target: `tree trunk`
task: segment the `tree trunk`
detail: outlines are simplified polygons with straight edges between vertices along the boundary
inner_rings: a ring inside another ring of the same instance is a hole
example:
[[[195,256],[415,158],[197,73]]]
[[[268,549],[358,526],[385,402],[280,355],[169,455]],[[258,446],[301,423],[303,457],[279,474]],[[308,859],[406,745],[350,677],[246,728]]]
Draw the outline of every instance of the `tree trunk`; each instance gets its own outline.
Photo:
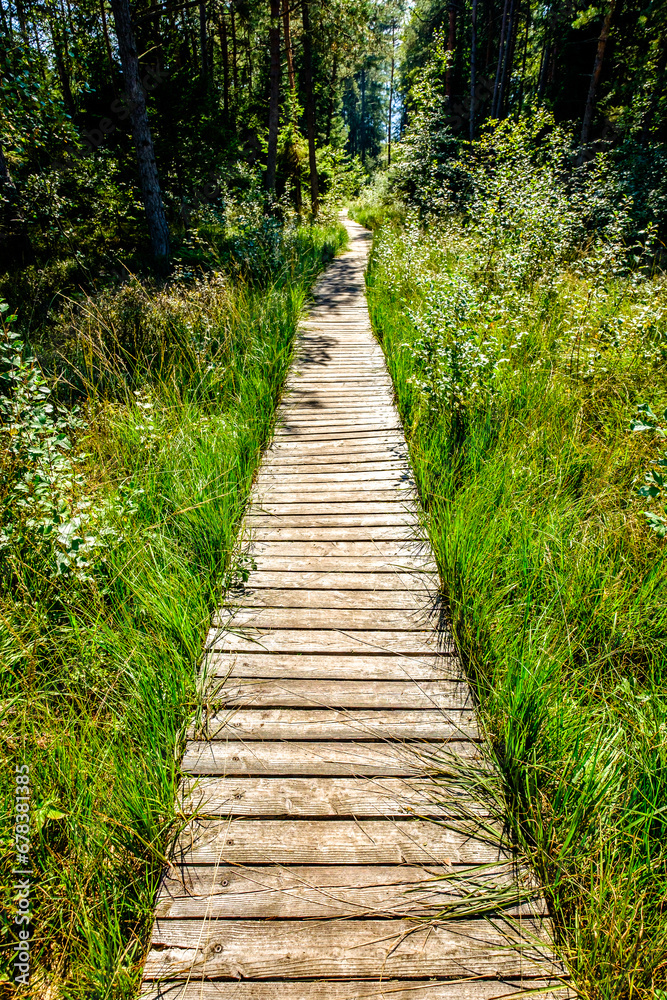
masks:
[[[519,118],[522,114],[524,97],[527,57],[529,33],[531,21],[531,11],[530,2],[528,2],[526,10],[525,21],[524,44],[523,49],[521,75],[519,93],[517,105],[517,115]]]
[[[219,16],[220,40],[222,53],[223,69],[223,108],[225,123],[229,123],[229,109],[230,105],[229,96],[230,83],[229,62],[229,55],[227,29],[226,19],[223,13]]]
[[[516,12],[516,0],[511,0],[506,33],[506,41],[501,81],[497,99],[496,116],[502,118],[504,110],[513,61],[516,33],[516,25],[517,21]]]
[[[491,116],[493,118],[497,117],[497,113],[498,97],[502,78],[503,58],[509,8],[510,8],[510,0],[505,0],[504,4],[500,38],[499,43],[497,68],[496,73],[492,103]]]
[[[105,47],[111,82],[116,97],[119,96],[117,87],[113,61],[112,51],[109,37],[105,6],[105,0],[100,0],[100,9]]]
[[[130,111],[130,117],[139,171],[139,177],[153,254],[158,261],[165,261],[169,255],[169,233],[164,211],[152,138],[147,115],[145,95],[141,82],[140,70],[130,13],[129,0],[110,0],[113,13],[123,72],[126,97]]]
[[[477,47],[477,4],[478,0],[472,0],[471,23],[471,45],[470,68],[470,103],[469,126],[469,136],[471,143],[474,138],[476,87],[476,69]]]
[[[290,14],[290,7],[289,0],[283,0],[283,8],[282,12],[284,41],[290,91],[294,93],[295,87],[295,77],[293,57],[291,41]]]
[[[448,41],[448,53],[445,86],[445,93],[449,102],[451,102],[452,90],[452,71],[456,47],[456,8],[453,0],[450,0],[448,11],[449,20]]]
[[[206,88],[208,80],[207,21],[206,0],[200,0],[199,5],[199,20],[200,76],[202,84]]]
[[[63,53],[63,47],[61,43],[60,35],[56,33],[52,20],[49,24],[53,47],[55,61],[64,101],[66,108],[73,121],[76,114],[76,110],[70,84],[69,76]]]
[[[395,63],[395,33],[396,23],[394,19],[392,22],[392,47],[391,60],[390,83],[388,119],[387,144],[388,166],[391,166],[391,151],[392,129],[392,114],[393,92],[394,73]]]
[[[336,91],[338,68],[338,52],[334,50],[332,72],[330,83],[330,96],[328,113],[327,117],[326,138],[327,145],[330,142],[336,102]]]
[[[13,34],[11,12],[10,13],[9,18],[7,18],[3,3],[0,1],[0,17],[4,33],[12,45],[13,43]]]
[[[230,7],[231,35],[232,39],[232,73],[235,96],[236,101],[238,99],[237,95],[238,91],[238,71],[237,48],[236,23],[234,0],[232,0]]]
[[[270,35],[269,39],[270,53],[270,87],[267,168],[265,178],[266,190],[275,194],[276,184],[277,149],[279,126],[280,82],[280,4],[279,0],[270,0]]]
[[[604,56],[615,6],[615,0],[611,0],[609,9],[604,19],[598,42],[592,77],[586,102],[582,126],[581,141],[582,151],[589,144],[598,86],[602,71]]]
[[[302,0],[303,45],[304,55],[304,78],[306,94],[306,113],[308,140],[311,196],[311,209],[313,217],[317,216],[319,209],[319,186],[317,170],[315,141],[316,131],[316,111],[313,84],[312,51],[312,37],[309,13],[310,0]]]

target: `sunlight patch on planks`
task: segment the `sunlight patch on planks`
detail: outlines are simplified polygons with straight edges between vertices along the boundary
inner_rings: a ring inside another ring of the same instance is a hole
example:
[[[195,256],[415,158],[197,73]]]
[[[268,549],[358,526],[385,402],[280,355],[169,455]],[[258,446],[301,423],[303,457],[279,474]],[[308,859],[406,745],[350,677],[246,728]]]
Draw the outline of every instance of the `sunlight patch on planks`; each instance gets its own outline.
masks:
[[[550,926],[540,894],[504,851],[492,801],[482,791],[494,782],[469,690],[440,601],[437,576],[381,351],[372,336],[363,289],[369,234],[348,221],[352,249],[332,263],[316,288],[312,310],[301,328],[298,355],[289,376],[273,439],[259,473],[240,542],[253,558],[250,576],[213,618],[202,666],[202,705],[188,732],[177,807],[185,821],[158,894],[151,946],[146,960],[142,997],[190,1000],[496,1000],[529,992],[537,1000],[570,996],[550,947]]]

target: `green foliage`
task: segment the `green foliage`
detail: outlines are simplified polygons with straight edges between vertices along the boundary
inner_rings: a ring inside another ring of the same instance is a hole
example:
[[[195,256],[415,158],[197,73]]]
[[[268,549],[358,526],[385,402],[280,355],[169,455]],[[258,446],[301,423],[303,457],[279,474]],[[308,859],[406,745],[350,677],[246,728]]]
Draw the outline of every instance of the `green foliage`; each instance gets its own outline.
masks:
[[[376,234],[369,278],[370,313],[390,367],[457,640],[476,690],[505,791],[507,820],[519,846],[546,889],[561,951],[581,997],[650,999],[667,986],[664,964],[667,930],[663,902],[667,886],[664,804],[667,755],[665,541],[643,515],[647,495],[662,504],[662,467],[655,462],[660,422],[642,405],[635,434],[627,434],[630,417],[647,396],[664,408],[667,398],[663,345],[667,330],[665,277],[631,269],[626,246],[608,226],[576,254],[565,200],[561,222],[550,191],[543,191],[527,167],[506,194],[508,219],[493,225],[494,256],[489,264],[490,237],[481,202],[474,222],[445,217],[423,229],[413,217],[402,231],[388,226]],[[546,220],[541,228],[546,266],[540,267],[532,232],[542,195]],[[645,488],[633,486],[653,461]],[[530,211],[516,210],[528,190]]]
[[[662,502],[667,501],[667,476],[658,470],[667,467],[667,449],[654,461],[654,465],[645,476],[645,484],[636,490],[639,496]],[[630,428],[633,433],[650,434],[663,439],[667,436],[663,427],[658,424],[658,419],[648,404],[640,404],[637,408],[637,416],[630,422]],[[662,514],[651,511],[645,511],[644,515],[649,525],[658,537],[663,538],[667,537],[667,518]],[[667,504],[662,508],[667,514]],[[667,410],[663,416],[667,421]]]

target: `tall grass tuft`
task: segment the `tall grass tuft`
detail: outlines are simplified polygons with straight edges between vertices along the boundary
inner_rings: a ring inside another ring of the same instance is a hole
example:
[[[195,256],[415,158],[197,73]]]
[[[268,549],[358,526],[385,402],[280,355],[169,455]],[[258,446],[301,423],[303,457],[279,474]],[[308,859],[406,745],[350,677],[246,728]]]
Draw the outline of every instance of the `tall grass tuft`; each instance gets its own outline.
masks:
[[[173,812],[184,726],[195,707],[197,667],[210,617],[237,571],[233,549],[250,484],[268,438],[292,352],[294,331],[307,294],[320,268],[344,245],[345,232],[338,226],[303,230],[265,287],[219,273],[160,286],[132,281],[117,291],[75,302],[61,312],[51,366],[60,381],[48,382],[6,320],[2,364],[5,448],[0,481],[2,582],[0,592],[0,636],[3,757],[29,766],[33,796],[31,858],[34,871],[31,995],[81,999],[134,997],[151,924],[154,892],[163,861],[179,823]],[[3,856],[13,866],[13,769],[3,768]],[[13,912],[11,880],[3,880],[3,907]],[[6,959],[14,936],[8,923],[3,931]],[[64,404],[74,397],[78,413]]]

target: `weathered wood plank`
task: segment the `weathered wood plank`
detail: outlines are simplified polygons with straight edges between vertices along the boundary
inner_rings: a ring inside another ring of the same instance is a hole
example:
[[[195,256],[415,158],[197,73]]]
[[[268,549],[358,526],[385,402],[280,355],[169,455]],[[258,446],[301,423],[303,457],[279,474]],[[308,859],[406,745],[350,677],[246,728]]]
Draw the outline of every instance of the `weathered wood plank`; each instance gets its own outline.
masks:
[[[410,609],[430,614],[437,603],[438,591],[388,589],[374,590],[363,587],[363,582],[352,589],[337,589],[321,579],[310,583],[319,583],[316,589],[287,588],[279,589],[275,586],[264,589],[245,587],[242,593],[235,593],[229,600],[230,609],[237,605],[242,608],[290,608],[382,610],[399,610]],[[253,584],[257,583],[253,576]]]
[[[203,668],[209,676],[228,677],[273,677],[297,679],[392,680],[435,680],[442,677],[462,677],[460,664],[457,657],[428,656],[423,658],[396,656],[347,656],[268,654],[255,652],[230,654],[222,653],[210,653],[205,656]]]
[[[432,563],[432,555],[427,545],[410,530],[403,530],[400,538],[391,537],[385,538],[385,529],[379,528],[377,538],[375,529],[369,532],[363,529],[355,529],[355,534],[351,537],[338,538],[338,532],[328,539],[309,538],[307,532],[300,531],[296,538],[284,540],[258,539],[254,536],[253,554],[257,559],[272,556],[283,556],[287,554],[318,561],[323,558],[342,557],[353,559],[369,558],[373,557],[386,558],[398,568],[402,565],[411,565],[411,560],[418,560],[419,564]]]
[[[344,512],[393,512],[397,507],[402,510],[404,505],[415,510],[415,494],[410,486],[400,487],[395,484],[389,490],[370,484],[356,484],[349,490],[343,482],[336,491],[330,486],[324,489],[310,489],[306,486],[292,485],[286,490],[277,491],[269,484],[263,483],[254,488],[253,501],[256,511],[280,514],[309,513],[315,504],[319,506],[319,513],[325,505],[329,513]]]
[[[286,526],[283,519],[272,519],[269,525],[246,525],[256,543],[285,541],[308,543],[324,542],[329,546],[337,543],[368,542],[376,546],[376,554],[382,554],[382,548],[377,546],[384,542],[402,542],[401,552],[405,552],[407,544],[412,543],[426,556],[431,556],[424,542],[420,526],[412,522],[406,525],[359,525],[337,526],[335,532],[326,526]],[[304,550],[303,555],[316,554],[314,549],[309,552]]]
[[[191,740],[187,744],[182,763],[183,770],[192,775],[236,775],[257,776],[261,775],[330,776],[385,776],[400,777],[417,775],[436,765],[432,743],[357,743],[321,741],[311,743],[298,741],[290,742],[264,741],[257,742],[217,740],[213,741]],[[480,760],[479,744],[468,741],[458,741],[449,745],[451,752],[467,760]]]
[[[258,630],[242,635],[219,628],[213,628],[209,633],[206,645],[207,649],[230,652],[261,652],[350,654],[361,653],[399,653],[407,655],[430,653],[451,654],[455,652],[451,637],[444,635],[434,635],[432,631],[378,631],[374,630],[346,631],[339,629],[277,629],[267,632]]]
[[[375,710],[450,709],[467,708],[472,704],[467,683],[463,679],[457,680],[442,679],[418,682],[412,680],[390,681],[334,680],[304,680],[287,677],[279,679],[251,679],[230,681],[223,686],[215,684],[215,703],[221,707],[276,707],[344,709],[366,708]]]
[[[574,1000],[575,994],[566,987],[559,988],[556,981],[526,979],[513,981],[493,979],[447,982],[430,979],[339,981],[310,980],[300,981],[204,981],[197,977],[193,982],[177,981],[167,982],[157,985],[146,984],[140,1000],[507,1000],[528,1000]]]
[[[290,568],[297,560],[284,559],[280,568],[274,567],[271,572],[260,568],[252,574],[252,589],[245,591],[239,598],[239,603],[246,602],[249,596],[256,599],[256,603],[273,604],[289,589],[298,590],[300,603],[311,603],[325,599],[323,594],[346,594],[359,592],[363,599],[373,601],[373,605],[396,609],[406,606],[415,606],[437,592],[432,574],[416,568],[412,572],[396,569],[385,563],[386,572],[328,572],[324,569],[303,572]],[[313,566],[320,560],[309,560],[308,565]],[[265,566],[268,562],[265,556],[262,562]],[[264,594],[265,589],[273,592]]]
[[[281,607],[277,608],[265,607],[253,609],[243,609],[229,613],[221,611],[214,618],[214,625],[220,624],[229,629],[320,629],[333,628],[356,632],[369,630],[393,632],[397,631],[423,633],[425,645],[432,645],[434,638],[429,630],[438,625],[439,610],[424,609],[399,611],[385,610],[299,608]]]
[[[267,467],[259,474],[257,481],[258,485],[267,485],[277,489],[286,490],[292,488],[296,484],[300,486],[322,486],[326,488],[331,488],[331,484],[343,483],[348,484],[358,483],[363,484],[378,483],[387,485],[405,482],[410,482],[407,472],[397,464],[396,468],[376,469],[365,471],[353,471],[341,469],[322,473],[310,473],[306,471],[287,471],[281,467]]]
[[[510,916],[534,916],[536,907],[511,898],[513,866],[508,862],[493,867],[454,873],[454,878],[446,879],[442,869],[407,866],[307,866],[289,867],[268,866],[240,869],[234,865],[173,867],[163,880],[156,906],[156,917],[164,919],[296,919],[356,917],[392,918],[409,916],[427,918],[435,915],[444,908],[460,905],[465,898],[471,908],[476,902],[481,911],[495,908]]]
[[[409,710],[403,709],[339,710],[328,708],[245,708],[219,712],[208,717],[197,730],[190,728],[189,737],[201,739],[261,740],[414,740],[445,742],[458,739],[475,740],[478,734],[471,703],[470,710],[452,708],[445,710]]]
[[[417,928],[411,920],[231,921],[157,920],[154,928],[152,946],[146,961],[145,974],[148,978],[185,976],[191,969],[212,976],[259,979],[279,976],[283,978],[419,977],[438,976],[462,977],[474,968],[476,975],[519,976],[532,973],[543,975],[551,957],[546,946],[537,946],[524,939],[544,937],[540,922],[523,920],[523,939],[514,927],[506,922],[497,928],[482,920],[427,924]]]
[[[458,830],[437,822],[415,819],[363,819],[349,820],[334,818],[323,820],[230,818],[221,820],[196,818],[188,821],[179,837],[174,858],[176,864],[314,864],[457,865],[491,865],[503,857],[496,837],[489,837],[483,820],[466,822]]]

